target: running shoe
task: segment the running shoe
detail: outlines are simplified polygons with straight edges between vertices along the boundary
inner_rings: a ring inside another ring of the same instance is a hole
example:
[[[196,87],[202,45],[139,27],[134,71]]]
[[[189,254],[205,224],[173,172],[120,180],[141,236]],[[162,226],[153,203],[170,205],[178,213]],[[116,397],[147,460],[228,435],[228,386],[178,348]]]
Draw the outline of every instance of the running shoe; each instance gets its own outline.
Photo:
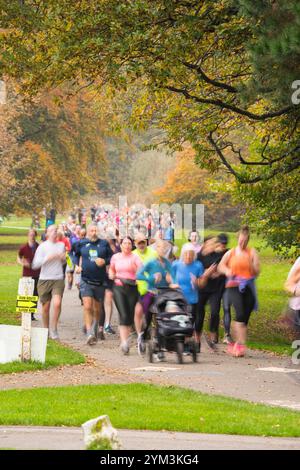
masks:
[[[104,332],[108,334],[112,334],[113,335],[117,333],[115,331],[110,324],[108,326],[107,324],[104,328]]]
[[[183,355],[187,356],[190,355],[191,355],[191,349],[189,344],[187,343],[184,344],[184,348]]]
[[[206,336],[206,341],[208,346],[211,351],[216,352],[217,350],[217,343],[216,343]]]
[[[49,335],[50,339],[55,340],[59,340],[59,336],[57,330],[52,330]]]
[[[163,351],[159,351],[159,352],[153,354],[154,363],[155,362],[163,362],[165,358],[164,352]]]
[[[130,350],[129,345],[127,341],[121,344],[121,349],[124,355],[128,355],[129,353],[129,348]]]
[[[245,355],[246,349],[245,345],[244,345],[237,343],[230,343],[227,348],[227,352],[231,355],[235,357],[242,357]]]
[[[104,329],[102,329],[98,331],[98,339],[102,341],[105,340],[105,336],[103,330]]]
[[[232,343],[234,343],[234,342],[230,334],[226,334],[223,339],[223,344],[227,344],[228,345]]]
[[[87,344],[91,346],[96,344],[97,342],[97,340],[94,334],[90,334],[89,336],[88,334],[87,343]]]
[[[139,335],[137,342],[138,354],[141,355],[145,354],[146,350],[146,346],[143,338],[143,335]]]
[[[237,343],[235,343],[234,348],[234,356],[237,357],[244,357],[245,355],[246,349],[245,345]]]

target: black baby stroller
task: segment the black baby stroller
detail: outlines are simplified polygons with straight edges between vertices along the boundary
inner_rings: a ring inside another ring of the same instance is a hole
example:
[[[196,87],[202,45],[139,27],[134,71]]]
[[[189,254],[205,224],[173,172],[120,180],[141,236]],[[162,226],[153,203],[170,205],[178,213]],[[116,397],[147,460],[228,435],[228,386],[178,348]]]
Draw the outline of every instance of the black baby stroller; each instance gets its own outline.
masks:
[[[196,344],[192,337],[194,331],[192,318],[188,310],[188,306],[180,290],[177,290],[168,288],[160,291],[155,300],[150,308],[153,315],[153,328],[151,334],[151,338],[148,344],[148,359],[151,364],[154,360],[154,354],[160,361],[164,356],[164,352],[177,352],[177,362],[181,364],[183,360],[184,351],[188,353],[192,356],[193,362],[197,362],[197,351]]]

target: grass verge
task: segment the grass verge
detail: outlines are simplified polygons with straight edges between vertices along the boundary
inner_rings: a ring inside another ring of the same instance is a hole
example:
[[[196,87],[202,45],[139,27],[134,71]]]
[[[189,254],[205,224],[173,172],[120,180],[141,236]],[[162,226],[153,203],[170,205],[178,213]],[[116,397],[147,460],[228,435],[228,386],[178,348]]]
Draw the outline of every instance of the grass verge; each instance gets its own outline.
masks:
[[[42,370],[65,365],[76,365],[85,363],[85,357],[80,353],[55,341],[48,340],[46,356],[46,360],[44,364],[37,362],[31,361],[27,363],[19,362],[13,362],[4,364],[0,364],[0,374],[6,374],[23,372],[30,371]]]
[[[9,390],[0,392],[1,411],[0,420],[1,425],[79,426],[85,421],[103,414],[108,414],[114,426],[118,428],[131,429],[165,430],[174,431],[242,435],[300,437],[300,413],[286,409],[266,406],[220,396],[212,396],[186,389],[175,387],[165,387],[142,384],[129,384],[127,385],[108,385],[43,388],[31,390]]]

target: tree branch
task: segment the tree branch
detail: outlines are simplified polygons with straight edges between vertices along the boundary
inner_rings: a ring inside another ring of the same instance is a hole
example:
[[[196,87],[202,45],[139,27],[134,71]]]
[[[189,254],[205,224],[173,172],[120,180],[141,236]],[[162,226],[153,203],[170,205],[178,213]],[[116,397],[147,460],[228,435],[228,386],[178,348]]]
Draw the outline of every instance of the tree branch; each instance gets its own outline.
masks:
[[[214,86],[225,90],[231,93],[237,93],[238,90],[234,87],[225,83],[220,82],[216,80],[209,78],[202,69],[199,65],[192,64],[184,61],[182,61],[182,64],[188,68],[193,70],[197,72],[203,79],[205,82]]]
[[[187,98],[187,99],[195,101],[199,103],[206,104],[210,104],[218,107],[222,109],[227,109],[237,114],[245,116],[253,120],[258,121],[262,121],[276,117],[286,114],[293,109],[293,105],[275,112],[266,113],[259,115],[255,114],[231,104],[225,102],[219,99],[213,99],[201,98],[197,96],[191,94],[185,89],[181,89],[171,86],[165,86],[164,88],[170,91],[181,94]]]

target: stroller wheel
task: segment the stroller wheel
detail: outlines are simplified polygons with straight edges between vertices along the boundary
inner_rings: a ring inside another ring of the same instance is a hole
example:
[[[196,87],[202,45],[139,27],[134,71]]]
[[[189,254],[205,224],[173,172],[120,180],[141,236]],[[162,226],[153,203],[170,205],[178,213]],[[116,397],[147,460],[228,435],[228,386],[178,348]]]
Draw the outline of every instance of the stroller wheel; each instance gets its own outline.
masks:
[[[181,364],[183,363],[183,358],[184,346],[183,342],[179,341],[176,344],[177,360],[178,363]]]
[[[153,347],[151,342],[149,342],[148,345],[148,361],[151,363],[153,363]]]

